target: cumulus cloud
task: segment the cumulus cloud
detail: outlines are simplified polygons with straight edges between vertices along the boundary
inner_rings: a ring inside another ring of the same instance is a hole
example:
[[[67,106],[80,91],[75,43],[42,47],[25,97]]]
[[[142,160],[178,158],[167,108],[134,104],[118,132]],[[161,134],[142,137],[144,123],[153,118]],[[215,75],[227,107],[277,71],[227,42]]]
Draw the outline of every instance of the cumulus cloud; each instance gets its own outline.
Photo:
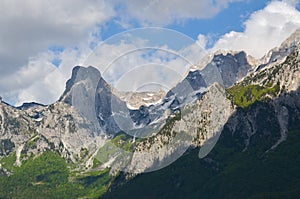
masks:
[[[55,46],[60,46],[64,48],[71,48],[80,46],[80,42],[86,42],[88,46],[90,36],[97,30],[97,26],[104,23],[115,14],[113,6],[105,1],[99,0],[90,0],[86,1],[76,0],[45,0],[47,1],[31,0],[20,1],[14,0],[2,0],[0,8],[1,17],[0,18],[0,78],[0,93],[11,101],[29,100],[34,99],[34,93],[29,94],[25,94],[25,90],[34,87],[33,85],[45,79],[47,75],[56,70],[55,66],[51,63],[51,59],[56,56],[46,49]],[[66,59],[77,60],[77,55]],[[41,88],[42,94],[47,88]],[[19,94],[24,97],[17,99]],[[45,102],[44,99],[39,102]],[[62,62],[67,62],[63,59]]]
[[[228,33],[223,36],[218,40],[213,48],[214,51],[220,49],[239,50],[243,50],[253,56],[257,58],[261,57],[271,49],[279,45],[300,26],[300,12],[294,7],[298,1],[291,0],[293,1],[272,1],[263,9],[253,13],[248,20],[244,24],[246,29],[242,32],[237,32],[233,31]]]
[[[8,74],[11,70],[15,71],[16,67],[21,67],[28,61],[28,57],[34,56],[39,52],[44,50],[53,45],[73,45],[77,42],[82,40],[87,37],[87,33],[92,31],[93,28],[99,23],[101,23],[110,18],[114,13],[113,9],[103,1],[95,1],[91,0],[87,1],[75,0],[66,0],[62,1],[58,0],[49,1],[29,0],[22,1],[14,0],[2,0],[0,8],[1,17],[0,20],[0,55],[1,75]]]
[[[239,1],[241,0],[185,0],[186,1],[178,0],[133,0],[129,1],[117,0],[115,1],[119,3],[119,10],[123,17],[123,24],[126,20],[135,19],[140,23],[144,25],[153,25],[160,26],[165,25],[176,22],[181,22],[187,19],[200,19],[209,18],[217,14],[221,10],[227,7],[229,3]]]
[[[50,50],[39,54],[31,58],[28,64],[15,73],[0,80],[0,85],[7,85],[6,93],[5,91],[3,95],[17,106],[18,106],[25,102],[37,102],[45,104],[49,104],[56,101],[64,91],[66,82],[71,76],[73,67],[77,65],[85,65],[87,57],[93,52],[89,45],[90,43],[97,42],[98,38],[90,37],[88,39],[78,43],[77,48],[68,47],[58,54]],[[53,59],[58,59],[62,61],[57,68],[52,62]],[[13,86],[4,82],[15,82]]]

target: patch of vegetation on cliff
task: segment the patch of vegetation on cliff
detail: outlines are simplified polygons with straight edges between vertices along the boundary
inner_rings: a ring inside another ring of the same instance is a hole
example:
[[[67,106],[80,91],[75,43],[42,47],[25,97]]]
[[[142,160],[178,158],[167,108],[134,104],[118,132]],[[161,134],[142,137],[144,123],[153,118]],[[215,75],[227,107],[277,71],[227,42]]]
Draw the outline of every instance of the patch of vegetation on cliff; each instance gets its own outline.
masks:
[[[110,141],[114,144],[114,145],[120,148],[121,148],[126,151],[133,151],[134,147],[134,145],[133,140],[131,136],[125,133],[120,133]]]
[[[268,84],[267,86],[253,85],[247,85],[245,86],[241,85],[237,85],[227,89],[228,97],[232,100],[234,104],[240,107],[245,108],[254,103],[258,101],[263,101],[267,99],[268,99],[268,95],[272,97],[276,96],[278,93],[280,89],[279,83],[278,83],[273,86],[272,84]]]
[[[109,161],[113,159],[118,162],[119,161],[123,162],[124,161],[131,156],[134,149],[136,143],[133,140],[132,136],[128,135],[123,132],[119,132],[115,137],[108,141],[100,148],[99,149],[93,161],[93,168],[96,168]]]

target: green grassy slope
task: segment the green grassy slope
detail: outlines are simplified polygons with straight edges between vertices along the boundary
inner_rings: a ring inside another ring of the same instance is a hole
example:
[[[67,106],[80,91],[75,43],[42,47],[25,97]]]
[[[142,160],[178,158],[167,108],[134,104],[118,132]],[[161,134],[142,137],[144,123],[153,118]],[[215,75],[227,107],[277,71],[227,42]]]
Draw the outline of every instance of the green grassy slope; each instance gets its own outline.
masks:
[[[70,171],[69,166],[61,156],[54,152],[48,151],[36,158],[27,160],[21,167],[13,166],[11,159],[15,159],[15,154],[8,158],[2,159],[2,164],[10,166],[8,167],[12,172],[11,176],[0,175],[0,198],[77,198],[81,197],[92,198],[97,198],[107,191],[109,185],[112,179],[108,169],[103,171],[89,173],[82,175],[76,175]]]

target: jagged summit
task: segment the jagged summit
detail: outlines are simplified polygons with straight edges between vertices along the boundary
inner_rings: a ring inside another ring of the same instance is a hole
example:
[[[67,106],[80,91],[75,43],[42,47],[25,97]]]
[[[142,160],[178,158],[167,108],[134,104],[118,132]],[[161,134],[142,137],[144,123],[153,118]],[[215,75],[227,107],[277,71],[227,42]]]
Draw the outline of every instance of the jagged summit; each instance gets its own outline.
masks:
[[[229,50],[219,49],[219,50],[212,52],[208,54],[201,59],[200,63],[191,67],[190,70],[203,70],[207,65],[208,64],[214,59],[214,57],[222,55],[225,56],[235,56],[238,54],[244,54],[245,57],[248,63],[251,67],[255,67],[257,64],[258,60],[251,55],[247,54],[245,51],[241,50],[242,51]]]
[[[247,54],[243,51],[241,51],[241,52],[233,54],[227,53],[226,55],[220,54],[216,54],[213,59],[211,63],[211,64],[216,66],[218,69],[222,78],[223,84],[226,87],[232,86],[234,83],[240,80],[248,74],[249,70],[253,69],[252,68],[252,67],[249,63],[247,58]],[[210,65],[206,67],[213,67]]]
[[[300,42],[300,29],[299,27],[296,31],[281,44],[280,48],[288,48],[292,47],[294,48],[298,46]]]
[[[271,64],[275,64],[282,63],[288,55],[294,51],[299,46],[300,42],[300,28],[298,28],[295,32],[288,37],[285,41],[283,41],[279,47],[276,47],[272,49],[264,56],[262,58],[259,62],[258,66],[256,69],[256,71],[258,71],[262,69],[266,66]]]
[[[96,84],[97,84],[101,77],[100,71],[97,69],[91,66],[87,67],[79,66],[75,66],[72,71],[72,73],[71,77],[66,83],[66,87],[64,92],[60,98],[59,101],[63,101],[71,105],[72,105],[72,98],[71,100],[72,94],[72,89],[77,86],[76,85],[83,81],[91,83],[93,88],[96,88]],[[87,85],[85,86],[89,86],[91,85]]]
[[[248,55],[243,51],[229,51],[219,50],[216,52],[211,54],[204,58],[202,62],[197,66],[190,67],[190,71],[199,71],[204,79],[208,87],[215,82],[217,82],[225,87],[232,86],[235,82],[239,81],[244,77],[251,71],[252,71],[257,61],[252,56]]]
[[[84,117],[90,121],[94,126],[95,131],[100,128],[97,119],[97,114],[95,111],[95,99],[97,87],[99,82],[102,78],[100,72],[95,68],[90,66],[86,68],[81,66],[77,66],[73,68],[73,69],[71,78],[67,81],[65,90],[59,101],[63,102],[72,106]]]
[[[87,67],[77,66],[73,69],[71,78],[67,81],[65,90],[62,96],[59,101],[61,101],[70,105],[76,109],[83,117],[87,119],[93,124],[96,131],[101,131],[107,134],[114,134],[121,130],[115,122],[112,117],[113,113],[111,107],[112,109],[112,102],[117,103],[116,107],[124,107],[125,103],[120,100],[113,92],[113,88],[103,79],[99,70],[91,66]]]

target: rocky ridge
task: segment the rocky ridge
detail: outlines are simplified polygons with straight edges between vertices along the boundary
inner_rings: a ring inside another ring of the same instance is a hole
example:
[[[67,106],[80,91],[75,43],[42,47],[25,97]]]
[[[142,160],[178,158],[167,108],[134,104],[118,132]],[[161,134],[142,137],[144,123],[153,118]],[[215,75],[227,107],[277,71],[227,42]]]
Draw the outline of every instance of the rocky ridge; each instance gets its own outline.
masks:
[[[159,104],[143,105],[134,110],[128,109],[126,102],[122,101],[111,86],[102,78],[100,72],[94,68],[75,67],[71,78],[66,85],[66,89],[59,101],[48,106],[44,106],[36,104],[15,108],[3,102],[0,103],[0,156],[4,157],[15,153],[18,166],[31,155],[36,156],[47,150],[57,151],[60,155],[69,161],[77,164],[78,168],[83,170],[90,169],[94,166],[94,160],[105,146],[113,146],[116,150],[110,150],[109,158],[96,168],[101,169],[104,165],[112,168],[112,173],[123,169],[128,172],[138,173],[158,169],[174,161],[190,147],[201,147],[199,155],[204,157],[214,145],[224,126],[234,134],[239,134],[241,128],[246,129],[241,136],[244,143],[243,150],[247,150],[258,136],[272,135],[267,129],[260,129],[261,124],[258,119],[263,111],[267,112],[269,121],[280,130],[272,139],[272,143],[266,151],[277,147],[286,137],[290,115],[299,115],[299,102],[281,97],[294,92],[296,96],[300,85],[299,62],[299,44],[291,41],[297,41],[298,31],[277,49],[281,52],[282,61],[269,61],[264,66],[252,72],[253,66],[249,61],[249,57],[243,52],[233,54],[229,53],[215,54],[210,62],[201,70],[191,70],[183,81],[166,94]],[[142,136],[136,136],[139,131],[135,130],[125,139],[116,139],[121,134],[133,128],[141,129],[150,126],[146,135]],[[240,92],[245,92],[243,96],[239,96]],[[258,102],[258,106],[249,106]],[[249,110],[245,111],[248,106]]]

